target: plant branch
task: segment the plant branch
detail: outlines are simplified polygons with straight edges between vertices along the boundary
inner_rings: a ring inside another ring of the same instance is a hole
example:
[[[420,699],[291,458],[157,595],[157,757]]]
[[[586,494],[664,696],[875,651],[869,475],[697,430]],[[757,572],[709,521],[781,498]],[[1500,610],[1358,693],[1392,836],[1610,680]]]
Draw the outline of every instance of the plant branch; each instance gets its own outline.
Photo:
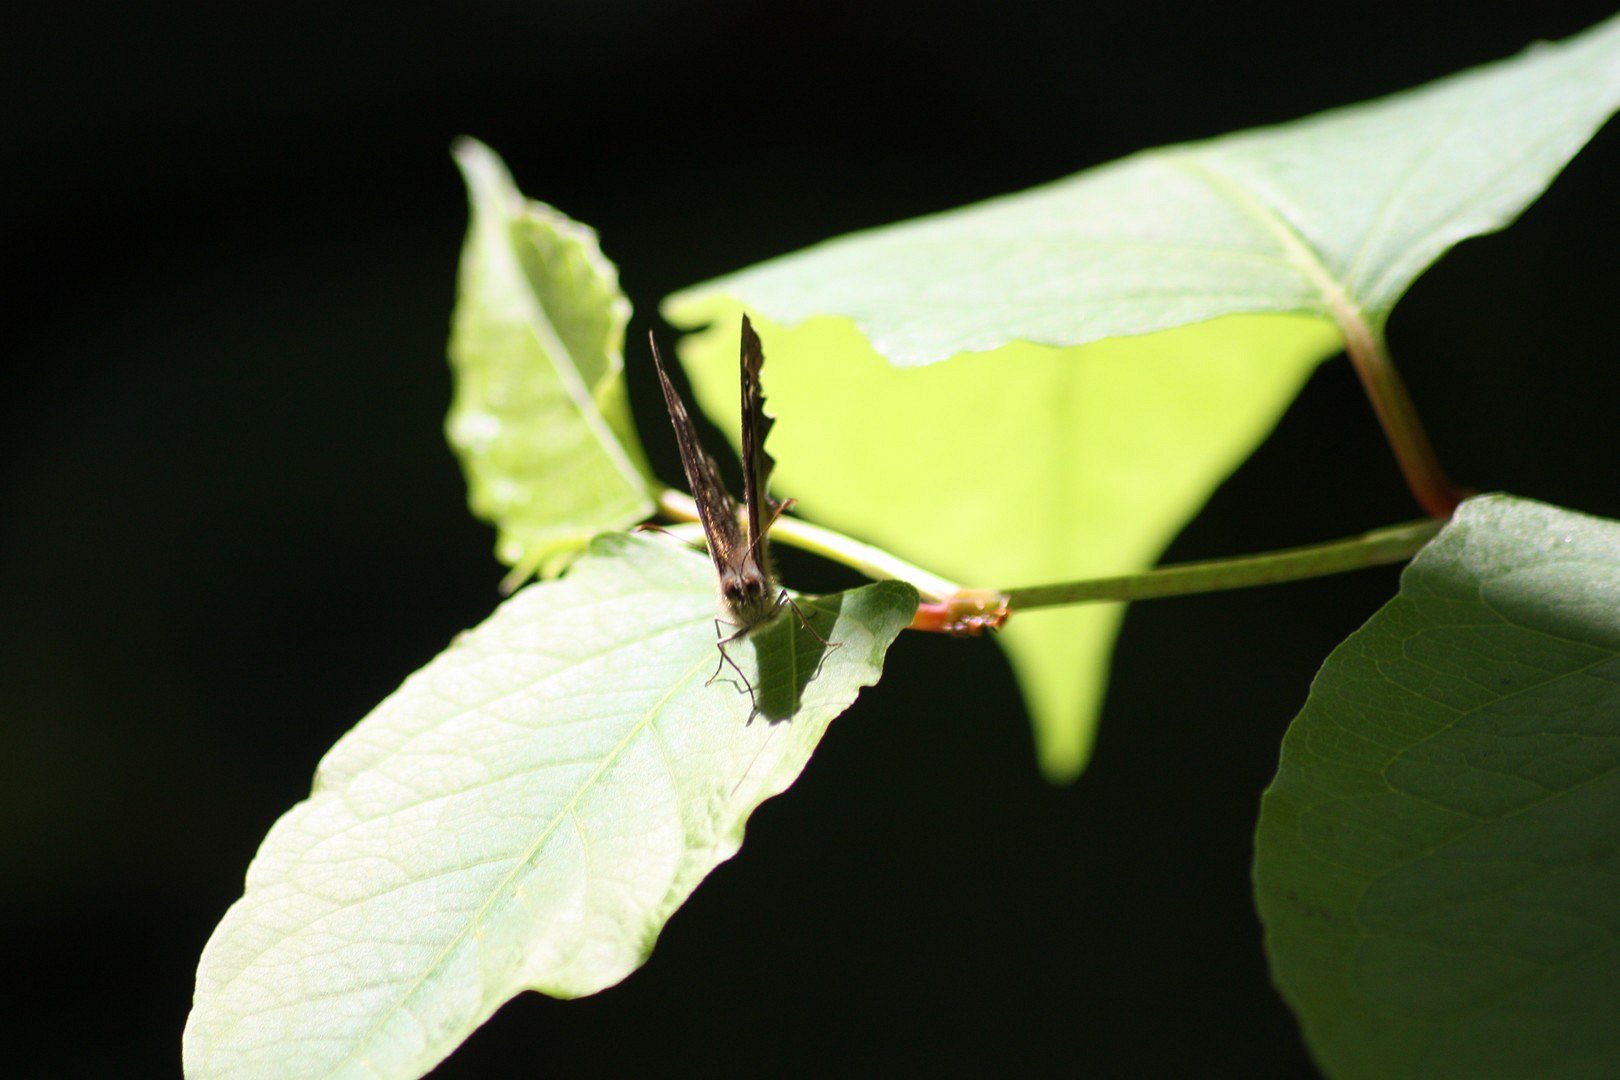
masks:
[[[924,597],[911,629],[971,636],[999,627],[1017,610],[1090,602],[1139,600],[1221,591],[1318,577],[1407,560],[1441,529],[1442,521],[1424,519],[1323,543],[1251,555],[1167,566],[1128,575],[1003,590],[968,589],[879,549],[823,527],[784,515],[777,517],[771,531],[772,538],[848,566],[874,578],[907,581]],[[656,496],[661,513],[675,520],[699,521],[696,505],[689,495],[667,488]]]
[[[1403,561],[1415,554],[1444,524],[1438,520],[1423,519],[1337,540],[1259,554],[1166,566],[1131,575],[1012,589],[1005,593],[1008,606],[1013,611],[1081,602],[1141,600],[1219,591],[1312,578]]]

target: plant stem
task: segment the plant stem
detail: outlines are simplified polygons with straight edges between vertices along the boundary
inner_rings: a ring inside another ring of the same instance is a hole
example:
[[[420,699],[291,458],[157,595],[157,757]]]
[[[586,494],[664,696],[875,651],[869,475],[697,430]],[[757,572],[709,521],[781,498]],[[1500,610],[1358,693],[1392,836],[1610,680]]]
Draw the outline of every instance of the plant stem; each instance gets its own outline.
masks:
[[[1422,519],[1342,539],[1265,553],[1167,566],[1129,575],[1007,590],[1007,605],[1012,611],[1081,602],[1139,600],[1219,591],[1305,579],[1407,560],[1443,527],[1440,521]]]
[[[1219,591],[1312,578],[1407,560],[1438,532],[1444,522],[1423,519],[1333,541],[1257,554],[1168,566],[1127,575],[1002,590],[971,589],[934,574],[882,550],[823,527],[783,515],[772,525],[772,538],[851,567],[874,578],[906,581],[917,588],[923,599],[912,629],[971,635],[1000,627],[1010,614],[1019,610],[1087,602],[1140,600]],[[699,521],[695,501],[681,492],[665,488],[656,498],[665,516],[683,521]]]
[[[965,591],[960,585],[899,558],[885,551],[826,528],[784,514],[777,517],[770,531],[771,538],[850,567],[873,578],[905,581],[914,586],[925,599],[941,600]],[[699,521],[696,505],[689,495],[666,488],[658,494],[657,501],[662,513],[677,520]]]
[[[1464,495],[1450,480],[1437,457],[1406,388],[1390,356],[1381,334],[1370,327],[1359,311],[1352,314],[1336,313],[1346,342],[1346,352],[1371,403],[1410,490],[1424,511],[1439,520],[1449,519]]]

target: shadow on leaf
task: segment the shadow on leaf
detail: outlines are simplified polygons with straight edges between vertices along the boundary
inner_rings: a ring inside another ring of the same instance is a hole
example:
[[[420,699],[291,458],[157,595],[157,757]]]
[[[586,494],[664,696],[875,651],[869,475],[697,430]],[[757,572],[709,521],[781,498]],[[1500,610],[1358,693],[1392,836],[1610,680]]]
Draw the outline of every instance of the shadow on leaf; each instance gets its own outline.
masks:
[[[779,616],[760,628],[730,650],[753,689],[753,716],[762,716],[771,723],[791,720],[801,707],[804,690],[819,673],[828,653],[840,644],[831,637],[845,599],[842,593],[823,597],[796,597],[795,602],[805,618],[801,619],[791,605],[784,605]],[[735,672],[723,663],[719,682],[731,682],[740,693],[749,693]]]

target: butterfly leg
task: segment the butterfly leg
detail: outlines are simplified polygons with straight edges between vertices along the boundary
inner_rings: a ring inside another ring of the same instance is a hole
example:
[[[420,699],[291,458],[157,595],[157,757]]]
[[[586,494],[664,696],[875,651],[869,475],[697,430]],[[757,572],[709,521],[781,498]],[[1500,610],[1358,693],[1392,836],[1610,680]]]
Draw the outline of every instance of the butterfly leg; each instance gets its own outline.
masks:
[[[776,604],[776,610],[780,611],[783,606],[790,606],[806,630],[811,633],[826,650],[841,647],[842,642],[833,642],[823,637],[814,627],[800,606],[792,599],[787,590],[783,588]],[[826,659],[826,651],[822,651],[812,677],[818,676]]]
[[[748,693],[756,712],[757,702],[752,685],[740,667],[726,650],[726,646],[746,635],[749,628],[739,627],[729,635],[725,635],[721,625],[736,625],[717,618],[715,623],[718,641],[716,646],[721,658],[717,665],[715,671],[704,684],[709,685],[719,679],[726,665],[729,664],[743,682],[743,690]]]
[[[722,659],[717,664],[716,669],[706,681],[704,685],[709,685],[718,680],[729,658],[725,652],[724,645],[734,638],[726,636],[723,626],[734,625],[716,617],[714,621],[719,651]],[[733,667],[737,666],[733,662]]]
[[[776,610],[780,611],[783,606],[791,607],[804,627],[824,646],[831,648],[840,647],[842,643],[830,641],[818,633],[802,609],[792,598],[784,588],[777,599]]]

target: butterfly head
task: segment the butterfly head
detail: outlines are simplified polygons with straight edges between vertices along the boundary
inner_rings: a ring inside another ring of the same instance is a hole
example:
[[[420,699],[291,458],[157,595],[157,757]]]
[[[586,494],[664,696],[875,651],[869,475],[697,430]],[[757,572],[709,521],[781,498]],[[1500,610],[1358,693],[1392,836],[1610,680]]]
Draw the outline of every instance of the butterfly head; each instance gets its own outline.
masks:
[[[751,559],[738,568],[725,571],[719,575],[719,588],[722,603],[731,620],[740,627],[750,628],[769,620],[776,612],[778,605],[775,586],[767,576]]]

